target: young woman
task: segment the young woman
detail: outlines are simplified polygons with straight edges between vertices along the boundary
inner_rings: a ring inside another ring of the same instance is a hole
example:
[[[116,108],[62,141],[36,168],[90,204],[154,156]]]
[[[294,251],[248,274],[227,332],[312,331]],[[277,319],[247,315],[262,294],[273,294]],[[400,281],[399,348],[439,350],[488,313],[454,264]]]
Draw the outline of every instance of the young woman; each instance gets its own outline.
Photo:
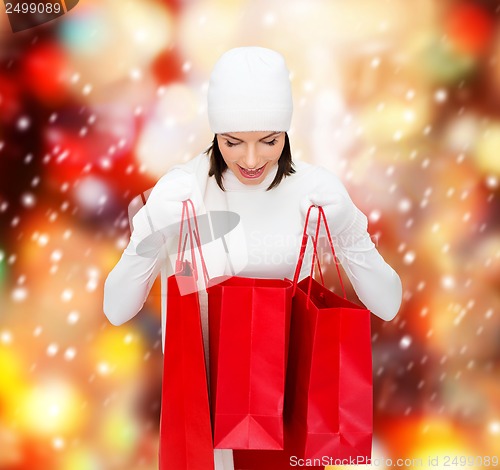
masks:
[[[380,256],[367,231],[367,218],[352,202],[344,186],[335,175],[323,168],[299,161],[293,162],[287,133],[292,117],[292,99],[289,72],[282,56],[276,52],[262,47],[240,47],[228,51],[218,60],[210,77],[208,93],[208,116],[214,139],[209,149],[186,163],[175,166],[160,179],[152,190],[146,204],[134,215],[131,239],[121,258],[106,280],[104,290],[104,312],[112,324],[119,325],[134,317],[141,309],[158,273],[162,273],[162,296],[165,295],[166,276],[172,273],[172,263],[177,251],[177,236],[182,212],[182,201],[190,198],[194,203],[198,216],[217,213],[230,214],[222,225],[213,216],[210,220],[210,242],[203,244],[204,255],[210,277],[235,274],[246,277],[292,279],[299,253],[306,211],[311,204],[323,206],[338,256],[359,298],[370,311],[384,320],[391,320],[397,313],[401,304],[402,288],[398,275]],[[216,469],[233,469],[232,450],[215,451]],[[208,356],[208,336],[206,303],[201,285],[200,294],[205,351]],[[312,253],[309,245],[299,279],[308,276]],[[165,327],[165,302],[162,298],[162,332]],[[318,219],[316,210],[311,217],[312,223]]]

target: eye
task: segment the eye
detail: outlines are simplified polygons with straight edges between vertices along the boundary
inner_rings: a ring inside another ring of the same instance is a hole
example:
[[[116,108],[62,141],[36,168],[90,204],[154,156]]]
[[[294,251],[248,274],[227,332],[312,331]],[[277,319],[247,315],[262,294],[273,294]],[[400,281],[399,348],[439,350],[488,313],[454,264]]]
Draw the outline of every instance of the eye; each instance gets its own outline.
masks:
[[[225,141],[225,145],[229,147],[232,147],[239,144],[236,143],[233,143],[227,140]]]
[[[277,143],[277,139],[276,138],[271,141],[267,142],[264,142],[268,145],[272,146],[276,144]]]

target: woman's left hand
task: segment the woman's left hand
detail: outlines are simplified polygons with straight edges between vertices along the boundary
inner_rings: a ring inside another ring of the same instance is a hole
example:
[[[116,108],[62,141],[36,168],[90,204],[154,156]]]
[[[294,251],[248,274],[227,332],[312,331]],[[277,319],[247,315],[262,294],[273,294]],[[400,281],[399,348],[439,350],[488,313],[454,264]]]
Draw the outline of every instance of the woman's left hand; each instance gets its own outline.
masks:
[[[355,220],[357,210],[354,204],[349,197],[339,193],[313,193],[303,198],[300,204],[300,208],[304,221],[308,210],[311,205],[322,206],[325,214],[332,237],[337,237],[352,225]],[[315,235],[319,212],[317,208],[313,208],[310,213],[307,233],[311,236]],[[322,222],[320,232],[320,236],[325,236],[326,232]]]

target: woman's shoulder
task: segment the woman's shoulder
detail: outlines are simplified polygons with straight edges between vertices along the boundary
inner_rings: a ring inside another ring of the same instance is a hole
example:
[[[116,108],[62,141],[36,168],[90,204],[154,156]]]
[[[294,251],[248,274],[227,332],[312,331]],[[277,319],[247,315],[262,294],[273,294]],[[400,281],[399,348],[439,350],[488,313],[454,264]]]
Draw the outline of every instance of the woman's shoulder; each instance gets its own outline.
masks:
[[[205,153],[201,153],[196,156],[184,162],[176,164],[169,168],[169,170],[160,177],[156,184],[157,186],[161,186],[173,180],[191,179],[196,178],[197,180],[201,180],[205,179],[209,168],[209,158]]]
[[[170,168],[168,172],[175,170],[181,170],[187,173],[196,173],[199,171],[204,171],[206,168],[208,172],[209,160],[209,156],[204,152],[184,162],[175,165]]]
[[[323,166],[313,164],[300,160],[296,160],[294,163],[295,172],[297,182],[304,184],[313,188],[339,191],[346,191],[342,182],[338,176]]]

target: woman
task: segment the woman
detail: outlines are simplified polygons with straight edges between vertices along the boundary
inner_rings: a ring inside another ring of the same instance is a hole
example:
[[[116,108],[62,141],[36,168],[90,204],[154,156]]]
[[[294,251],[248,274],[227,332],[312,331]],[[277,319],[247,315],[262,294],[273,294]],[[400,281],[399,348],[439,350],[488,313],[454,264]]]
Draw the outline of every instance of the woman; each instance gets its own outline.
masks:
[[[392,320],[401,304],[402,287],[398,276],[379,254],[367,231],[367,218],[353,203],[339,179],[324,168],[292,160],[288,135],[292,113],[292,99],[289,72],[282,56],[276,52],[262,47],[241,47],[230,50],[221,56],[210,77],[208,93],[208,115],[210,126],[215,135],[211,148],[189,161],[176,166],[158,181],[144,206],[134,215],[131,239],[121,258],[106,280],[104,294],[104,312],[112,324],[119,325],[136,315],[143,305],[157,274],[162,271],[162,295],[165,295],[166,276],[173,270],[170,260],[176,256],[178,225],[182,211],[182,201],[190,197],[199,215],[220,211],[237,216],[235,224],[229,223],[222,227],[211,227],[210,243],[203,244],[204,255],[210,277],[225,275],[267,278],[292,278],[297,262],[306,210],[312,204],[323,206],[338,256],[358,296],[368,309],[384,320]],[[216,469],[233,468],[231,450],[215,451]],[[206,352],[208,356],[208,338],[206,299],[201,295],[203,331]],[[299,279],[307,276],[311,260],[311,246],[309,246]],[[162,301],[162,332],[165,327],[164,301]],[[313,212],[312,221],[317,221],[317,212]]]

